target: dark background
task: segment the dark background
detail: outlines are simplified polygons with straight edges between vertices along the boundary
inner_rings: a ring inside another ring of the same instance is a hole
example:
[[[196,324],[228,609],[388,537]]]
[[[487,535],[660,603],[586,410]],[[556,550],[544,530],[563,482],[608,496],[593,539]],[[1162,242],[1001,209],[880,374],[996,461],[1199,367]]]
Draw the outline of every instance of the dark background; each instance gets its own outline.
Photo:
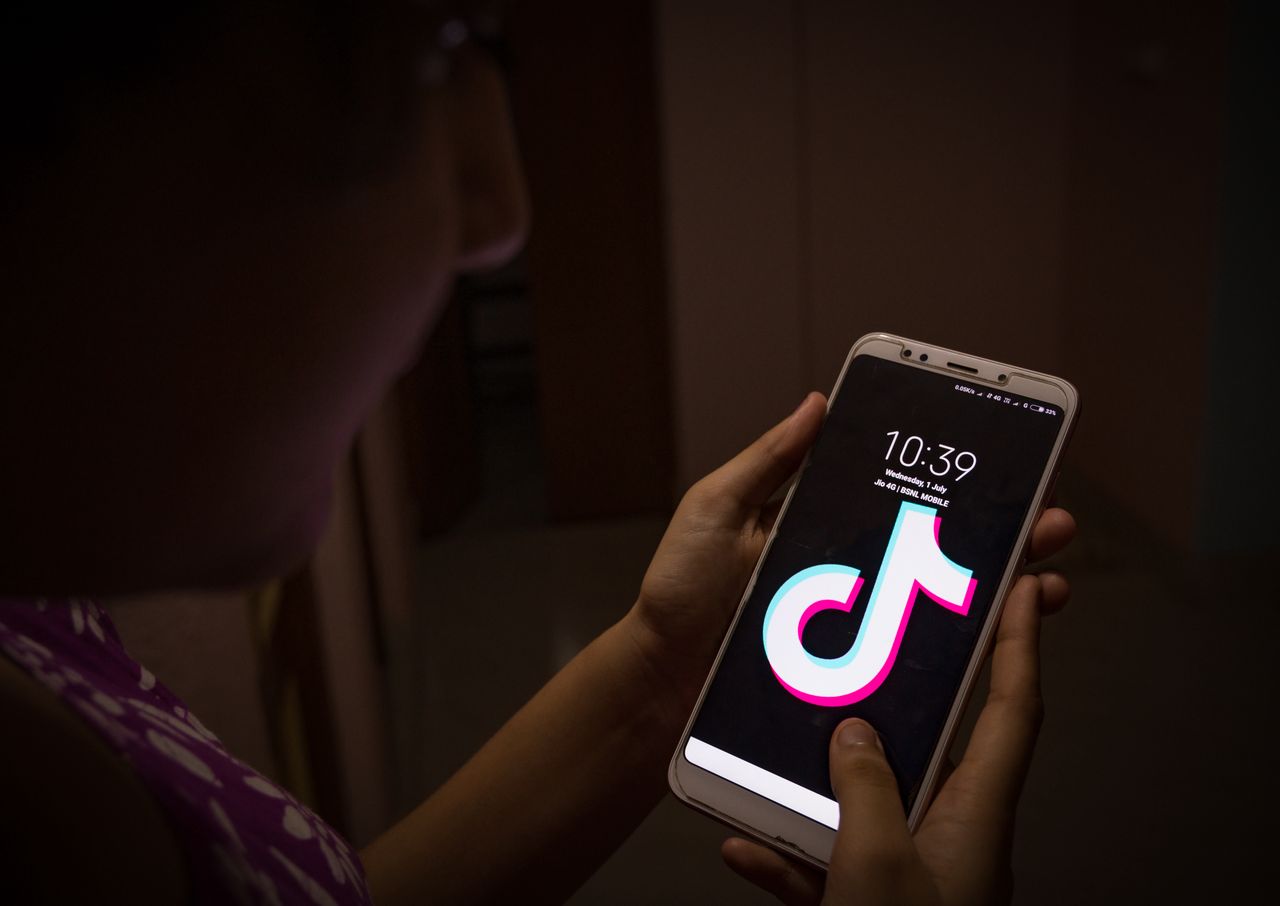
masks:
[[[865,355],[853,360],[738,624],[692,732],[694,736],[832,799],[827,752],[834,727],[850,715],[865,718],[878,730],[905,801],[913,799],[993,599],[995,590],[1064,419],[956,391],[956,378]],[[977,584],[968,616],[962,617],[918,595],[891,674],[875,693],[851,706],[827,708],[803,702],[784,690],[768,666],[761,638],[763,617],[777,588],[798,570],[828,562],[858,568],[864,584],[850,614],[822,610],[812,618],[805,632],[805,645],[815,656],[838,657],[851,647],[871,596],[901,502],[920,502],[872,484],[887,468],[945,484],[951,506],[939,509],[941,550],[949,559],[972,571]],[[932,476],[925,459],[912,468],[902,466],[898,455],[907,436],[918,435],[935,451],[940,442],[977,455],[977,465],[962,479]],[[891,461],[885,461],[889,431],[900,431]]]

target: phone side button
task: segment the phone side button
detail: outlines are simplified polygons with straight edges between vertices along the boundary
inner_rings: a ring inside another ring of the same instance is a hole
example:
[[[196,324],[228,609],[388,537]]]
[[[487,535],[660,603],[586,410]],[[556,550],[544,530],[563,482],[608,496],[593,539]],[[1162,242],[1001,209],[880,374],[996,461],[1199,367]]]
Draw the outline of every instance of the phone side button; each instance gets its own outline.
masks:
[[[1043,499],[1044,503],[1042,509],[1053,506],[1056,492],[1057,484],[1062,471],[1059,468],[1052,476],[1047,486]]]

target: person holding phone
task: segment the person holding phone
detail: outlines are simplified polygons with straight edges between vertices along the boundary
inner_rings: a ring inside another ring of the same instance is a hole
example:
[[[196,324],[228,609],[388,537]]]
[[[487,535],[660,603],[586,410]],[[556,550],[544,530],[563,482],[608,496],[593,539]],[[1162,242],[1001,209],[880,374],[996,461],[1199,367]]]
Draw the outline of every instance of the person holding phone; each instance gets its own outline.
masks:
[[[974,684],[998,633],[1003,603],[1019,578],[1079,410],[1078,393],[1061,378],[885,333],[871,333],[853,343],[833,390],[823,427],[784,502],[670,766],[671,789],[685,803],[820,870],[830,866],[843,814],[831,772],[828,742],[848,717],[876,726],[876,746],[890,765],[910,830],[921,829]]]
[[[495,266],[520,248],[528,216],[500,75],[485,51],[467,41],[455,4],[218,4],[71,13],[32,3],[9,6],[6,100],[17,127],[6,141],[0,403],[6,431],[0,449],[0,698],[0,835],[5,841],[5,900],[101,900],[103,877],[130,902],[559,902],[583,882],[665,794],[665,768],[777,513],[773,497],[801,464],[826,411],[819,394],[684,496],[628,613],[572,661],[440,790],[358,856],[314,815],[220,746],[146,668],[128,659],[96,599],[162,589],[241,587],[284,572],[311,549],[326,518],[331,478],[366,414],[410,361],[457,272]],[[1066,580],[1049,573],[1020,580],[1006,605],[994,653],[993,691],[969,749],[912,839],[893,800],[871,728],[844,724],[833,734],[832,777],[845,814],[827,877],[743,841],[728,841],[723,855],[733,868],[792,903],[997,898],[1006,887],[1013,812],[1038,724],[1038,618],[1066,602]],[[1075,530],[1068,513],[1047,509],[1031,537],[1033,560],[1062,549]]]

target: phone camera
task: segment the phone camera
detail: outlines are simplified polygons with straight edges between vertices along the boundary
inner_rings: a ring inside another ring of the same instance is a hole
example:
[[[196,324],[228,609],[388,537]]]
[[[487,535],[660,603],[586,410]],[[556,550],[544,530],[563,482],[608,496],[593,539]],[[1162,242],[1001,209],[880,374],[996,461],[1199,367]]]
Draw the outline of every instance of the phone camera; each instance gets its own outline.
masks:
[[[1002,383],[1006,382],[1008,378],[1007,374],[1002,373],[998,377],[998,382]]]
[[[928,355],[926,354],[921,354],[919,357],[919,361],[924,362],[928,361]]]
[[[907,349],[903,351],[902,355],[907,358],[911,357],[912,353],[911,349]]]

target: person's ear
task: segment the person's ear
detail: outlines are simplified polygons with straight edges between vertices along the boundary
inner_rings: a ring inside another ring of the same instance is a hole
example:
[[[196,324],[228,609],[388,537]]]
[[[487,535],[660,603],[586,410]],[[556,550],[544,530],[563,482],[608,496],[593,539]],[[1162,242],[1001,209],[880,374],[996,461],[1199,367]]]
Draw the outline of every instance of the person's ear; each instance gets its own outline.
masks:
[[[520,250],[527,236],[529,219],[528,196],[511,122],[505,87],[496,66],[480,52],[466,47],[456,53],[448,89],[450,131],[454,154],[455,182],[458,194],[459,246],[458,271],[483,270],[501,265]]]

